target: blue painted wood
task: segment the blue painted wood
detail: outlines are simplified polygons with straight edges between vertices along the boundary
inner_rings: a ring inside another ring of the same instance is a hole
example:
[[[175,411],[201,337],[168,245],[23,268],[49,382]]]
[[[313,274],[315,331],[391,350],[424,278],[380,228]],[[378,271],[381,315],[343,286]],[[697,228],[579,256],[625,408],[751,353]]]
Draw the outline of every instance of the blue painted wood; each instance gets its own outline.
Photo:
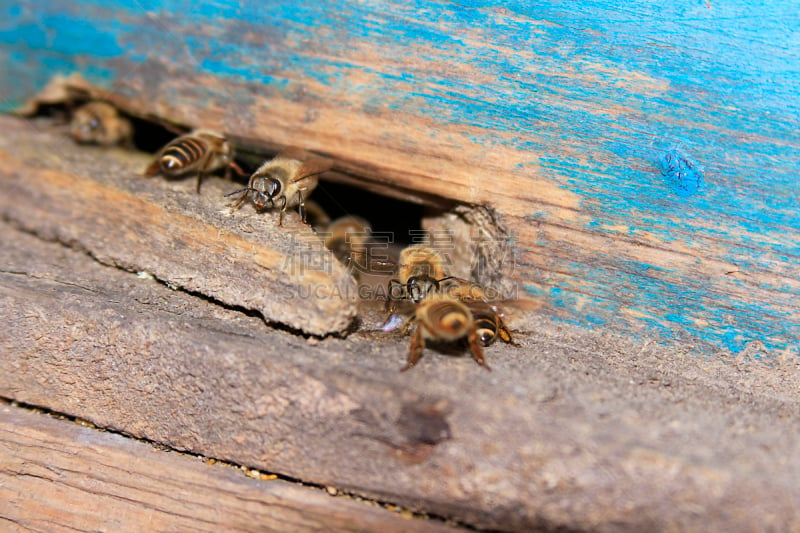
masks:
[[[323,150],[347,160],[362,158],[402,185],[419,185],[401,171],[429,176],[428,191],[495,206],[506,215],[520,253],[514,273],[532,295],[545,299],[554,316],[590,327],[612,327],[633,336],[690,341],[707,350],[727,349],[736,352],[763,344],[766,354],[796,347],[800,329],[796,302],[800,292],[800,187],[797,180],[800,113],[800,12],[796,5],[736,0],[638,2],[634,5],[598,0],[570,3],[553,1],[367,2],[288,2],[188,1],[35,1],[0,4],[0,51],[2,110],[14,109],[56,73],[80,72],[90,81],[190,121],[195,117],[231,132]]]

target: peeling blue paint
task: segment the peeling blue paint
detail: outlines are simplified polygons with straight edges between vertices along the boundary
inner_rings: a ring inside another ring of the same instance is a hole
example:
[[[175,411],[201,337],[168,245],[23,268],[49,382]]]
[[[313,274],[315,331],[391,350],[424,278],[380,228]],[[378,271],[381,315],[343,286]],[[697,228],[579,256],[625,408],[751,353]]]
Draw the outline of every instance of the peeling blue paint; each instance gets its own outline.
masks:
[[[698,193],[703,182],[703,174],[701,169],[685,155],[677,150],[670,150],[659,155],[656,161],[671,188],[676,192],[678,196],[684,197],[691,196]]]
[[[778,264],[796,279],[800,268],[800,181],[796,180],[800,126],[800,10],[763,1],[719,0],[708,2],[647,1],[629,5],[593,0],[579,3],[471,0],[450,4],[418,0],[391,5],[345,1],[333,8],[324,3],[157,0],[32,1],[0,8],[0,66],[7,75],[0,83],[0,109],[17,107],[53,74],[80,71],[95,83],[108,87],[150,61],[166,64],[177,74],[191,72],[223,79],[232,86],[251,83],[291,100],[298,87],[321,85],[338,106],[376,115],[419,116],[436,125],[464,127],[475,146],[495,146],[520,152],[544,173],[540,176],[578,198],[587,231],[634,237],[641,235],[698,255],[713,254],[745,271],[774,272]],[[718,347],[740,352],[753,339],[779,349],[800,338],[800,329],[780,310],[800,294],[796,285],[768,277],[763,287],[776,291],[776,302],[738,302],[739,295],[717,293],[709,279],[681,279],[678,273],[606,257],[564,263],[562,275],[548,292],[528,285],[529,294],[546,298],[570,321],[590,326],[604,323],[626,329],[632,336],[656,334],[670,340],[690,334]],[[195,89],[196,97],[224,102],[228,95]],[[546,207],[528,215],[528,220],[549,220]],[[627,308],[643,318],[623,318]]]

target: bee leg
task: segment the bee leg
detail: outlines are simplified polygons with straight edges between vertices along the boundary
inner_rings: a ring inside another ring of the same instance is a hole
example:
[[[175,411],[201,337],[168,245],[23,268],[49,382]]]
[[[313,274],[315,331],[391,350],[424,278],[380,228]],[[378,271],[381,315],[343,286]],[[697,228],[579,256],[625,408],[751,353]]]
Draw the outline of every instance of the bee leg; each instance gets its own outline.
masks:
[[[409,354],[406,365],[401,370],[401,372],[407,371],[418,363],[422,356],[425,345],[425,341],[422,332],[422,326],[420,323],[411,341]]]
[[[298,211],[301,217],[301,219],[304,224],[307,224],[306,215],[306,211],[304,199],[302,191],[306,189],[298,189],[297,193],[298,201]]]
[[[518,346],[519,345],[515,342],[513,340],[510,332],[504,324],[501,324],[499,328],[498,327],[498,332],[499,336],[504,343],[510,344],[514,346]]]
[[[282,195],[281,200],[282,198],[282,204],[279,213],[279,227],[282,226],[282,222],[284,213],[286,211],[287,201],[286,197]]]
[[[502,319],[498,315],[497,322],[497,330],[498,334],[502,341],[508,344],[515,346],[520,346],[515,342],[513,340],[510,331],[507,327]]]
[[[231,161],[228,166],[227,170],[229,173],[232,169],[235,172],[240,176],[247,176],[247,174],[235,161]]]
[[[244,191],[242,195],[233,207],[234,210],[237,210],[241,208],[241,207],[245,202],[248,196],[249,191],[245,190]]]
[[[197,179],[196,192],[198,195],[200,192],[201,184],[202,180],[210,165],[213,159],[210,154],[207,154],[201,168],[198,173]],[[228,177],[226,173],[226,178]]]
[[[396,307],[396,299],[394,296],[393,286],[398,286],[402,288],[403,284],[399,280],[395,279],[390,279],[387,285],[387,293],[386,298],[385,311],[390,314],[394,312]]]
[[[404,335],[408,334],[408,333],[414,322],[413,318],[406,321],[401,330],[401,334]]]
[[[306,211],[304,203],[300,203],[298,207],[298,213],[300,214],[302,222],[307,225],[306,215]]]
[[[487,370],[491,370],[487,364],[484,357],[482,348],[480,344],[475,324],[474,323],[470,329],[468,339],[470,348],[473,359],[481,366]]]
[[[205,174],[210,163],[212,158],[207,155],[202,167],[199,171],[197,176],[196,193],[199,194],[200,192],[202,180]]]

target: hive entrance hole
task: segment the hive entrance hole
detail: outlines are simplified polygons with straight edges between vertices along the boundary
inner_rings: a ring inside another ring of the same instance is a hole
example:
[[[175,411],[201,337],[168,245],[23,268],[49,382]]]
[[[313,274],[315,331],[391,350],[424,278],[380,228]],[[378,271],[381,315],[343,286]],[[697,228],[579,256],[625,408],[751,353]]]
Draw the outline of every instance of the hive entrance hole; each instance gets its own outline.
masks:
[[[162,123],[135,117],[129,117],[132,123],[134,131],[133,142],[134,148],[141,151],[155,153],[168,143],[189,128],[169,127]]]
[[[354,185],[327,180],[323,176],[318,186],[308,198],[308,202],[317,206],[332,220],[351,215],[358,216],[369,222],[373,232],[396,250],[411,244],[420,243],[424,238],[423,217],[434,215],[442,210],[390,196],[379,194]],[[154,153],[188,128],[178,126],[172,127],[161,122],[133,117],[129,117],[133,123],[135,133],[133,141],[135,149],[147,152]],[[240,167],[248,174],[256,170],[260,164],[274,156],[274,151],[246,143],[242,146],[233,139],[237,154],[236,160]],[[310,221],[313,226],[313,210],[309,209]],[[246,183],[246,178],[233,176],[240,182]]]
[[[383,188],[387,194],[380,194],[367,189],[375,186],[370,181],[361,188],[357,180],[350,180],[347,185],[323,180],[310,198],[321,205],[332,219],[348,215],[357,215],[370,223],[377,242],[389,242],[390,256],[397,260],[401,249],[409,245],[421,244],[436,249],[442,257],[445,274],[477,282],[492,289],[496,293],[510,294],[513,288],[508,279],[508,272],[514,261],[509,234],[500,221],[496,212],[489,207],[466,204],[445,198],[427,196],[421,192]],[[403,200],[395,197],[420,197],[425,203]]]
[[[493,210],[489,207],[462,203],[452,199],[432,195],[427,192],[396,187],[386,181],[376,181],[366,175],[358,176],[342,172],[335,163],[334,171],[321,175],[319,185],[308,200],[317,204],[331,221],[350,214],[361,217],[370,224],[373,234],[389,246],[390,256],[395,259],[403,247],[414,244],[424,244],[435,248],[445,255],[448,274],[472,280],[490,286],[505,285],[513,261],[510,236]],[[132,124],[134,133],[133,148],[153,154],[176,137],[191,130],[189,126],[174,123],[155,116],[130,113],[118,100],[113,103]],[[232,136],[230,139],[236,150],[236,162],[248,176],[262,163],[279,153],[281,147],[258,140]],[[91,99],[90,94],[79,93],[79,96],[60,102],[39,103],[32,116],[47,116],[66,123],[73,111]],[[234,176],[235,180],[246,182],[246,177]]]
[[[423,236],[422,221],[427,209],[421,205],[381,195],[353,186],[323,181],[317,187],[310,199],[321,207],[331,220],[350,215],[358,216],[369,222],[375,235],[387,239],[389,243],[399,247],[403,247],[420,241]]]

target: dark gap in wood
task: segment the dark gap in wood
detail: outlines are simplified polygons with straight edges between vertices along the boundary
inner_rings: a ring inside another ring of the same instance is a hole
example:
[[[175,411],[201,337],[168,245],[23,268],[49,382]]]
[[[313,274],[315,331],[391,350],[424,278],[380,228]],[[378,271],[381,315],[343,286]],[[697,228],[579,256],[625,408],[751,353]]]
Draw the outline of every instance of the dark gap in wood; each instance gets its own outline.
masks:
[[[131,148],[146,152],[154,153],[178,135],[189,131],[191,127],[184,125],[172,124],[156,118],[139,116],[126,112],[123,108],[116,106],[121,116],[129,120],[132,124],[134,133]],[[93,99],[89,95],[81,94],[63,102],[40,103],[30,118],[50,118],[60,124],[69,124],[73,112]]]
[[[346,215],[358,215],[371,223],[373,232],[392,235],[394,243],[403,246],[413,244],[421,234],[422,227],[421,222],[425,208],[422,203],[402,200],[405,190],[392,195],[381,195],[372,188],[360,186],[358,177],[350,176],[346,178],[336,172],[328,176],[323,175],[321,182],[311,197],[333,220]],[[137,116],[126,112],[124,108],[117,106],[120,113],[133,124],[133,148],[147,153],[155,153],[178,135],[191,130],[190,126],[173,124],[165,121]],[[254,171],[266,160],[276,155],[279,151],[276,147],[250,140],[232,137],[231,141],[234,145],[237,163],[248,175]],[[40,104],[32,117],[49,117],[68,124],[73,111],[90,101],[89,95],[80,94],[65,102]],[[452,207],[457,203],[445,198],[428,201],[424,203],[436,205],[441,209]],[[234,175],[238,182],[246,184],[248,178]]]
[[[378,177],[381,173],[378,167],[367,162],[355,163],[338,159],[335,154],[319,151],[315,154],[331,158],[334,162],[333,169],[320,175],[320,183],[308,199],[319,206],[323,214],[333,220],[346,215],[356,215],[370,223],[375,242],[389,243],[389,259],[396,259],[400,249],[411,244],[424,244],[438,249],[452,259],[453,275],[467,278],[507,294],[514,291],[508,275],[514,262],[511,236],[495,210],[488,206],[470,204],[452,199],[398,186]],[[133,148],[153,154],[177,136],[203,125],[178,124],[169,118],[142,114],[124,97],[99,89],[88,84],[64,81],[62,100],[32,98],[27,117],[48,116],[67,121],[74,110],[93,99],[102,100],[114,105],[120,113],[131,121],[134,129]],[[284,147],[263,140],[238,136],[231,132],[224,132],[234,147],[236,162],[248,176],[263,163],[278,154]],[[307,338],[311,335],[276,322],[269,321],[259,313],[248,309],[233,307],[202,294],[177,288],[182,291],[231,310],[262,318],[268,326]],[[248,178],[233,173],[232,178],[245,185]],[[344,334],[358,330],[357,317]]]
[[[181,133],[189,132],[190,128],[182,126],[172,126],[166,127],[164,122],[160,122],[134,116],[127,115],[133,126],[133,144],[136,149],[146,152],[154,153]]]
[[[314,192],[313,198],[333,220],[343,216],[352,215],[359,216],[370,222],[374,235],[390,236],[392,243],[402,246],[411,244],[422,235],[422,219],[425,208],[421,205],[385,196],[354,186],[325,181],[321,183]]]
[[[161,279],[148,272],[157,283],[161,284],[174,291],[183,293],[202,300],[213,305],[251,317],[260,319],[270,328],[307,339],[312,338],[320,339],[328,336],[342,338],[343,334],[333,333],[323,336],[310,334],[277,321],[272,321],[263,316],[259,311],[225,303],[203,293],[176,286],[170,282]],[[127,272],[135,273],[128,270],[98,261],[105,266],[111,266]],[[348,331],[353,329],[352,325]]]
[[[160,451],[177,453],[182,455],[201,459],[210,466],[217,464],[234,468],[240,470],[244,475],[253,479],[259,479],[247,475],[247,471],[255,471],[281,481],[323,491],[333,497],[343,497],[375,505],[392,512],[399,513],[407,512],[416,520],[427,520],[442,523],[461,528],[467,531],[485,532],[490,530],[480,529],[468,524],[443,516],[428,513],[424,511],[415,511],[393,503],[379,500],[334,487],[305,481],[301,479],[274,472],[268,472],[246,465],[206,456],[202,454],[174,448],[159,442],[135,436],[122,431],[95,425],[90,421],[64,413],[4,396],[0,396],[0,404],[4,403],[13,407],[27,410],[33,413],[42,414],[57,420],[65,420],[87,428],[116,435],[149,445]],[[213,459],[213,463],[207,462]]]

